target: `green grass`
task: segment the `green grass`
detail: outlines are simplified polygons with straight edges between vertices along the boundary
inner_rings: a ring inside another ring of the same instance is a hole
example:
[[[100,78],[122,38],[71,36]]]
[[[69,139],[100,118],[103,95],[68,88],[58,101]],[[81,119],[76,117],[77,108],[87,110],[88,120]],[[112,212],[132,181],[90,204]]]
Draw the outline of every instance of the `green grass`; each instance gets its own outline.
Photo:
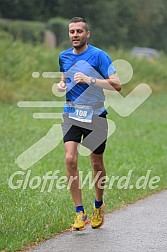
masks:
[[[42,184],[36,189],[31,189],[29,185],[23,190],[23,183],[20,189],[12,189],[8,186],[10,176],[17,171],[24,172],[24,175],[18,175],[17,179],[25,181],[27,171],[18,167],[15,160],[19,155],[46,134],[55,122],[55,120],[35,120],[32,116],[32,112],[54,112],[52,108],[37,109],[17,107],[17,102],[22,99],[29,100],[56,100],[57,98],[52,94],[51,89],[52,85],[55,80],[46,80],[42,78],[32,79],[30,74],[34,71],[58,71],[57,59],[59,51],[55,51],[44,47],[34,47],[17,42],[13,43],[6,41],[5,43],[1,43],[0,52],[2,56],[0,64],[1,70],[0,80],[1,86],[0,109],[1,119],[0,123],[1,133],[0,137],[1,153],[0,152],[1,160],[0,167],[1,171],[0,184],[0,250],[15,251],[29,245],[50,237],[57,233],[67,229],[73,221],[74,213],[74,207],[69,190],[65,188],[61,190],[55,187],[49,192],[47,191],[49,184],[48,182],[44,192],[40,192]],[[166,175],[167,177],[166,163],[167,159],[166,154],[167,150],[165,137],[167,125],[165,108],[167,96],[166,93],[165,68],[167,65],[165,56],[162,57],[162,62],[158,63],[154,62],[150,63],[143,61],[132,60],[128,54],[121,51],[113,52],[114,59],[121,58],[126,58],[133,63],[135,69],[133,78],[131,82],[123,87],[123,93],[127,93],[134,86],[143,82],[150,84],[153,89],[153,93],[131,116],[124,118],[119,116],[111,109],[109,109],[109,118],[115,122],[117,128],[114,134],[108,139],[105,155],[105,163],[108,177],[117,176],[127,176],[129,170],[133,170],[130,182],[131,186],[135,184],[139,177],[145,176],[148,170],[151,170],[149,180],[154,176],[160,176],[157,189],[151,190],[148,186],[144,189],[118,189],[116,180],[111,189],[106,188],[105,193],[105,199],[107,206],[107,211],[110,212],[151,194],[167,188]],[[64,154],[64,149],[62,141],[59,146],[27,170],[31,171],[29,181],[35,176],[43,177],[49,171],[61,170],[58,176],[65,175]],[[94,197],[94,188],[90,190],[87,182],[83,189],[83,202],[89,216],[92,212]],[[79,156],[79,170],[84,171],[84,177],[91,170],[90,161],[88,157]],[[17,181],[14,180],[15,186]],[[3,51],[8,48],[6,52]]]
[[[5,249],[8,251],[16,250],[28,244],[50,237],[54,234],[63,230],[69,227],[73,220],[74,208],[69,191],[65,189],[59,190],[54,187],[51,192],[47,192],[49,184],[48,183],[44,192],[40,192],[41,186],[37,189],[33,190],[28,186],[24,191],[23,186],[19,189],[12,190],[8,184],[9,177],[15,172],[21,170],[15,163],[16,157],[47,133],[48,129],[54,124],[53,120],[36,120],[32,118],[33,109],[21,109],[14,105],[5,104],[1,104],[0,112],[3,119],[1,123],[1,149],[0,212],[0,223],[1,227],[0,234],[0,250]],[[157,191],[167,188],[166,175],[167,177],[166,163],[167,159],[166,154],[167,149],[165,138],[166,129],[167,125],[164,108],[167,98],[165,94],[158,94],[151,97],[139,108],[130,116],[126,118],[122,118],[110,111],[109,117],[113,119],[117,126],[116,132],[108,140],[105,155],[105,162],[108,176],[123,176],[127,175],[129,170],[133,170],[130,183],[134,185],[139,177],[146,175],[147,170],[151,170],[150,178],[154,176],[160,176],[160,181],[156,190],[152,190],[147,187],[144,189],[117,189],[117,183],[114,183],[113,188],[105,190],[105,200],[107,204],[107,210],[111,211],[122,206],[135,201]],[[65,175],[64,156],[63,144],[61,143],[58,147],[37,163],[30,168],[31,172],[30,179],[34,176],[38,176],[42,177],[48,171],[60,170],[59,176]],[[89,215],[92,211],[94,196],[94,189],[88,189],[88,181],[83,189],[83,202]],[[84,177],[91,170],[89,158],[80,156],[79,159],[79,170],[84,170]],[[25,181],[25,175],[16,177]]]
[[[50,49],[43,45],[37,46],[33,46],[30,44],[24,44],[18,41],[13,42],[12,40],[6,39],[7,40],[0,40],[0,101],[15,102],[22,100],[41,100],[39,99],[48,100],[56,100],[51,90],[53,84],[59,80],[57,79],[45,79],[41,76],[43,72],[55,72],[59,71],[58,60],[61,49]],[[110,50],[106,51],[111,55],[112,60],[123,59],[127,61],[132,65],[134,74],[133,77],[129,83],[125,85],[122,92],[126,94],[138,84],[141,83],[146,83],[150,85],[155,92],[167,91],[166,78],[167,80],[167,73],[166,69],[167,65],[167,57],[162,52],[160,62],[154,61],[150,62],[147,60],[132,59],[129,52],[126,52],[120,49],[120,50]],[[32,78],[32,72],[36,72],[36,71],[40,73],[40,78]]]

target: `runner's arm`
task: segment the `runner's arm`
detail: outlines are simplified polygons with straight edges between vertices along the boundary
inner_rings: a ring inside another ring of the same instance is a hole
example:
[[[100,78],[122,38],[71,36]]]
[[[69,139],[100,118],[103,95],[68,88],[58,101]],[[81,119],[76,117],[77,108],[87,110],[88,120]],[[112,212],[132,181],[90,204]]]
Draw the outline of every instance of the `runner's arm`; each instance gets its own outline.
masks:
[[[61,79],[59,83],[57,84],[57,88],[59,92],[65,92],[66,90],[66,77],[64,73],[62,73]]]
[[[121,84],[119,79],[116,73],[113,74],[109,76],[109,77],[105,79],[101,79],[95,78],[96,79],[96,83],[94,85],[104,89],[111,90],[121,91]],[[74,79],[76,82],[77,83],[86,83],[90,85],[92,85],[91,83],[92,77],[87,76],[80,72],[79,72],[74,75]]]

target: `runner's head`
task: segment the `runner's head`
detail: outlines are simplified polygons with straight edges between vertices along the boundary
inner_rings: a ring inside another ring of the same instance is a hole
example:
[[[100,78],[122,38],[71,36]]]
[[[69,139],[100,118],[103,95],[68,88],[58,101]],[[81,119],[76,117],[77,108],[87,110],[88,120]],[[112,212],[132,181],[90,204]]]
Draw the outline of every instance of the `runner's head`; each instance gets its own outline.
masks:
[[[83,47],[87,44],[87,40],[90,36],[90,32],[88,26],[88,25],[84,19],[80,17],[75,17],[73,18],[72,18],[69,24],[69,37],[70,41],[72,44],[74,48],[78,49]]]

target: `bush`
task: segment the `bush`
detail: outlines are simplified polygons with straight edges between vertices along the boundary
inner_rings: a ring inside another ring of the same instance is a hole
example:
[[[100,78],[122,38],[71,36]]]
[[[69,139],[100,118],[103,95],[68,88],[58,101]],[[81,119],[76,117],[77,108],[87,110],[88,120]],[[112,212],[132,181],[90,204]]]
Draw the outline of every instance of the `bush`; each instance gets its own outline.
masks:
[[[58,17],[56,18],[52,18],[48,21],[47,25],[47,29],[51,30],[56,36],[57,46],[62,47],[67,44],[68,47],[68,26],[69,20]]]
[[[12,37],[10,33],[0,29],[0,40],[12,40]]]
[[[37,22],[21,21],[13,21],[2,19],[0,19],[0,29],[11,34],[12,35],[14,40],[18,40],[18,39],[24,42],[31,42],[34,44],[42,43],[44,38],[45,24],[41,22]]]

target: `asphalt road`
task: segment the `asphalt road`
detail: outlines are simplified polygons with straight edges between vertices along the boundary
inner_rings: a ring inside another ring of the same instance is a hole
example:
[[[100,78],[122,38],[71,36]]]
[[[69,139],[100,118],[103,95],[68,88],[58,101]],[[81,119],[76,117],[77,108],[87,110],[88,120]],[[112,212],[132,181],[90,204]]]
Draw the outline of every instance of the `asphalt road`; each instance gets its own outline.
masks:
[[[167,252],[167,190],[164,191],[128,206],[125,208],[106,215],[105,224],[100,229],[92,230],[87,224],[87,230],[80,232],[68,232],[58,235],[51,239],[30,250],[32,252],[100,252],[98,251],[107,252]]]

